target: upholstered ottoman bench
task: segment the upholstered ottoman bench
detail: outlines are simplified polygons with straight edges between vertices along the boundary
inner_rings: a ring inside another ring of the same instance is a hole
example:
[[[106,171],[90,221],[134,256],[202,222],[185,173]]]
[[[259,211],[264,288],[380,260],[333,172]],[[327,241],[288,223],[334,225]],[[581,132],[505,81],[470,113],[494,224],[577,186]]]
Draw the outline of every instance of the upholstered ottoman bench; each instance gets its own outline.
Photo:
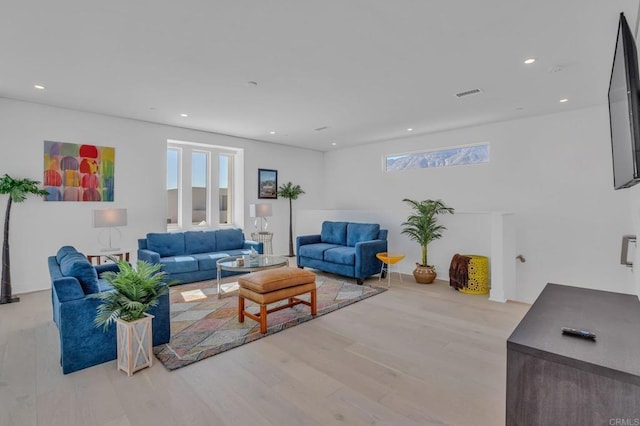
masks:
[[[255,272],[243,276],[238,279],[239,284],[238,303],[238,318],[240,323],[244,322],[244,315],[260,323],[260,331],[263,335],[267,330],[267,314],[280,310],[292,307],[298,304],[304,304],[311,307],[311,315],[317,315],[317,309],[315,274],[309,271],[297,268],[286,267]],[[260,313],[255,315],[245,310],[245,299],[249,299],[260,306]],[[267,305],[280,301],[288,299],[288,303],[268,310]],[[294,297],[307,293],[311,293],[310,302]]]

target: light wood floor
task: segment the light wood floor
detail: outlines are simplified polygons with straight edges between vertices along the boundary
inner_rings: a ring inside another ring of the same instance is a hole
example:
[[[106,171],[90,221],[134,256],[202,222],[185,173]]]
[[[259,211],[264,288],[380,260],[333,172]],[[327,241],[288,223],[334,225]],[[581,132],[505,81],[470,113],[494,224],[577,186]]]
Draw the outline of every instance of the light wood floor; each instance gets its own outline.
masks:
[[[465,295],[454,291],[443,280],[431,285],[416,285],[411,276],[405,276],[403,285],[395,274],[389,291],[295,327],[172,372],[158,363],[129,377],[118,371],[114,361],[64,376],[59,365],[58,332],[51,318],[50,291],[22,295],[20,303],[0,306],[0,426],[55,425],[73,426],[100,425],[374,425],[504,425],[506,366],[506,339],[529,308],[526,304],[489,302],[486,296]],[[378,285],[377,278],[371,278],[365,284]]]

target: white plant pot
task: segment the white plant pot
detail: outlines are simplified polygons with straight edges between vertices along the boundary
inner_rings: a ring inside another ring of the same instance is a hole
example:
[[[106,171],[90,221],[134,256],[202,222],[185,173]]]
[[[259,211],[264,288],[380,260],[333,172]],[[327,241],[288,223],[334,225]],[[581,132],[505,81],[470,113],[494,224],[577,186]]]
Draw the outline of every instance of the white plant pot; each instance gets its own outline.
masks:
[[[130,376],[135,372],[141,369],[151,366],[153,358],[152,347],[152,323],[153,315],[145,313],[145,317],[131,322],[125,321],[120,319],[116,319],[117,331],[117,358],[118,370],[123,370]]]

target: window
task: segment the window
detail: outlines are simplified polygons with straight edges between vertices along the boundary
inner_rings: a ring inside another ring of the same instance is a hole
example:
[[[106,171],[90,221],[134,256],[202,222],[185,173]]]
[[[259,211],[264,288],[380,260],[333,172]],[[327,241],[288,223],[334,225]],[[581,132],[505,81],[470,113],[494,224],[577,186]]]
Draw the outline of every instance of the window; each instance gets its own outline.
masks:
[[[179,192],[178,179],[179,173],[180,149],[170,148],[167,151],[167,191],[168,195],[167,224],[170,225],[177,226],[178,220],[178,208]]]
[[[386,171],[398,171],[421,168],[445,167],[450,166],[484,163],[488,163],[490,158],[489,151],[489,144],[478,144],[467,146],[457,147],[426,151],[413,153],[388,155],[384,157],[384,166]]]
[[[192,204],[192,225],[203,226],[207,225],[208,209],[207,191],[209,187],[208,182],[208,167],[209,153],[200,151],[192,151],[192,160],[191,167],[192,175],[191,182]]]
[[[228,155],[221,155],[218,157],[219,161],[219,178],[218,182],[219,196],[219,224],[227,224],[231,223],[231,209],[228,208],[231,204],[231,200],[230,182],[232,179],[231,175],[232,169],[232,164],[233,157]]]
[[[234,161],[239,150],[233,148],[174,141],[168,141],[167,152],[167,226],[168,230],[186,229],[204,227],[231,226],[234,222],[241,223],[242,218],[235,217],[234,202],[236,198],[234,192]]]

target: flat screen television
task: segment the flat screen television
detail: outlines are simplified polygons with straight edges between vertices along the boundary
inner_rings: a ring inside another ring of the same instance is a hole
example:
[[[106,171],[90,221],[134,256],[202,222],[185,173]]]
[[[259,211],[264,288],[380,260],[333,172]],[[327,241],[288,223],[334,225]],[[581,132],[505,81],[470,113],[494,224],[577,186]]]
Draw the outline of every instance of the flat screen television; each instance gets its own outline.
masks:
[[[613,160],[614,188],[618,189],[630,187],[640,182],[639,168],[640,164],[640,83],[638,69],[637,51],[634,37],[623,13],[621,13],[620,17],[615,51],[608,95]]]

